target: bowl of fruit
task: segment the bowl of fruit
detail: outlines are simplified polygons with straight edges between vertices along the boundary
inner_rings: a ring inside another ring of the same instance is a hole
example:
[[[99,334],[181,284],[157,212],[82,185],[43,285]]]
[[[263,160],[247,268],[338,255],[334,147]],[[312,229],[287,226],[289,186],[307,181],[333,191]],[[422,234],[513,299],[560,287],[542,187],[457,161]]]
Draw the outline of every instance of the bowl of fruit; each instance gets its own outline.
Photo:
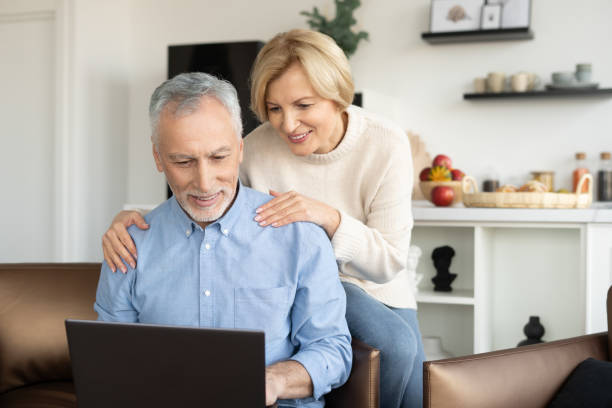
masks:
[[[437,206],[449,206],[462,201],[462,181],[465,174],[460,170],[452,167],[452,161],[448,156],[440,154],[433,159],[432,166],[422,169],[419,176],[420,181],[419,186],[425,198]]]

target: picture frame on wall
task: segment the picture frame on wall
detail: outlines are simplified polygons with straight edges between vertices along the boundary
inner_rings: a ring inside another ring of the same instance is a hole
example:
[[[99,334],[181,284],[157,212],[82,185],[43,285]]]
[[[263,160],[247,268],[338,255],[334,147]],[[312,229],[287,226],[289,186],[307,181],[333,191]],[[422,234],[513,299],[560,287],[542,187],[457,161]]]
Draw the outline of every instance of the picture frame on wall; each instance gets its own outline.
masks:
[[[488,5],[498,4],[502,7],[501,28],[527,28],[530,26],[531,8],[531,0],[487,0]]]
[[[462,31],[479,30],[481,22],[481,10],[486,0],[432,0],[431,6],[430,25],[430,32],[447,32]]]
[[[493,29],[499,29],[501,25],[502,6],[499,4],[487,4],[482,7],[481,19],[481,23],[480,28],[484,30]]]

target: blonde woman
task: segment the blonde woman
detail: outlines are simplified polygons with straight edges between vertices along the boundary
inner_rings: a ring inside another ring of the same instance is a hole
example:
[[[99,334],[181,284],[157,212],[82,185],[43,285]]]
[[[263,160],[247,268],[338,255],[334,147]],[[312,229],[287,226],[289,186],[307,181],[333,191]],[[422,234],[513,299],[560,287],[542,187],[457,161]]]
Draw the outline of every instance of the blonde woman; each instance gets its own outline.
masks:
[[[423,352],[412,285],[414,278],[406,268],[412,226],[411,193],[413,180],[409,139],[400,128],[351,104],[354,90],[349,64],[343,52],[330,37],[314,31],[298,29],[276,35],[260,52],[252,70],[251,107],[262,123],[246,137],[240,176],[243,183],[261,191],[269,192],[273,198],[258,209],[254,220],[263,228],[274,228],[293,222],[312,222],[323,228],[331,241],[347,297],[346,318],[353,336],[381,350],[381,407],[422,407],[422,372]],[[126,269],[124,262],[135,265],[136,250],[126,229],[129,225],[146,226],[139,212],[123,212],[117,215],[103,238],[104,257],[111,268]]]

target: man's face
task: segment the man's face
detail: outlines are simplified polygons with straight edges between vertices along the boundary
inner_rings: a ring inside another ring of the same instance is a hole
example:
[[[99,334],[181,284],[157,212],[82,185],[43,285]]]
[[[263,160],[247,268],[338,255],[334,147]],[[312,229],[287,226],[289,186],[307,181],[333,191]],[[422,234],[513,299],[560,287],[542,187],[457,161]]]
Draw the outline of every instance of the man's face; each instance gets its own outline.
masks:
[[[158,146],[153,145],[153,152],[157,168],[160,172],[164,172],[170,187],[184,211],[203,228],[223,215],[231,205],[236,192],[239,170],[243,155],[243,141],[239,140],[232,125],[231,117],[228,111],[217,99],[210,97],[203,97],[199,107],[196,111],[185,116],[174,116],[167,107],[162,110],[158,126],[159,140]]]

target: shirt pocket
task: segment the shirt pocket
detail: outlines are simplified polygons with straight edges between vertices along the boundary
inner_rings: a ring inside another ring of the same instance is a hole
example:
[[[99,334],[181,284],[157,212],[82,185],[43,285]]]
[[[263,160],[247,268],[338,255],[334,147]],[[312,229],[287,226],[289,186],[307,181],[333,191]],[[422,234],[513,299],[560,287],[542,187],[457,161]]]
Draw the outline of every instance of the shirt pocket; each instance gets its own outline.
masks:
[[[285,286],[283,287],[258,289],[250,288],[235,288],[235,317],[234,315],[235,328],[241,329],[262,330],[266,333],[266,342],[280,338],[286,338],[290,327],[289,319],[290,309],[290,287]]]

